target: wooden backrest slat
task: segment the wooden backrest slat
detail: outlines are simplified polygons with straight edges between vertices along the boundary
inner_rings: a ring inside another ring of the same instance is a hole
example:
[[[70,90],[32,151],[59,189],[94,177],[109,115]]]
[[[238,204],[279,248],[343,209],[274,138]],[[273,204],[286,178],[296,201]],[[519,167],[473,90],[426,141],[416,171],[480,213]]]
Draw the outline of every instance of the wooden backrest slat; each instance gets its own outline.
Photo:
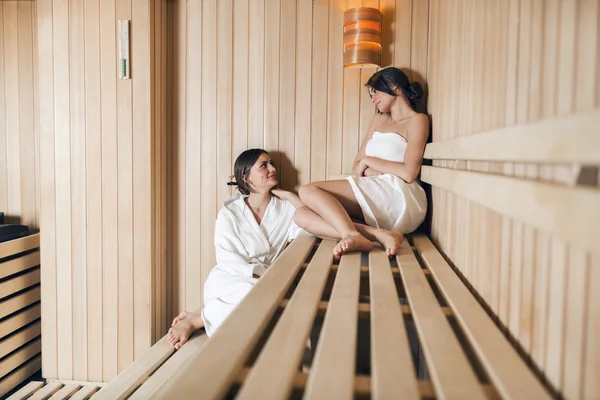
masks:
[[[30,325],[26,328],[4,339],[0,340],[0,358],[2,358],[24,344],[39,336],[41,333],[41,323],[39,320],[34,323]]]
[[[178,350],[147,379],[129,398],[129,400],[139,399],[143,400],[151,398],[158,390],[175,372],[179,370],[188,358],[201,346],[208,340],[208,336],[202,331],[202,333],[193,335],[187,343]]]
[[[423,349],[428,368],[438,397],[448,399],[482,399],[486,398],[481,386],[460,344],[440,306],[419,263],[410,247],[402,246],[398,254],[397,259],[406,293]]]
[[[582,187],[565,187],[550,183],[533,181],[505,176],[428,166],[422,166],[421,179],[435,187],[442,188],[499,213],[503,216],[510,217],[550,234],[559,236],[583,249],[596,253],[599,251],[596,240],[600,235],[600,191],[594,188]]]
[[[9,375],[0,380],[0,397],[4,396],[4,395],[26,379],[38,371],[41,367],[41,353],[32,358],[18,368],[10,373]]]
[[[325,398],[340,399],[352,399],[354,395],[354,378],[357,331],[358,307],[361,257],[360,253],[350,253],[342,256],[335,280],[328,309],[326,313],[316,352],[305,393],[305,399],[321,399]]]
[[[427,144],[424,155],[425,159],[442,160],[503,161],[516,162],[555,163],[578,163],[592,165],[600,165],[600,133],[597,128],[600,124],[600,110],[545,119],[535,122],[505,127],[485,132],[457,137]]]
[[[309,235],[299,235],[269,268],[266,272],[210,339],[206,346],[200,347],[176,373],[161,388],[155,395],[155,399],[192,398],[201,394],[205,400],[223,398],[240,369],[276,310],[287,289],[293,281],[317,239]]]
[[[40,269],[38,268],[28,272],[24,274],[13,277],[4,281],[0,283],[0,300],[17,292],[34,285],[40,282]]]
[[[26,270],[33,267],[40,265],[40,251],[35,251],[26,255],[0,263],[0,279],[3,279],[9,276]]]
[[[39,303],[33,306],[13,315],[9,318],[0,322],[0,338],[5,336],[33,321],[36,319],[40,318],[40,313],[41,307]]]
[[[404,399],[420,399],[415,372],[411,365],[413,365],[403,316],[389,260],[383,250],[378,249],[370,251],[369,256],[371,319],[371,336],[372,384],[373,398],[380,399],[395,398],[401,393]]]
[[[333,252],[336,242],[329,240],[324,240],[313,257],[276,326],[237,396],[238,399],[279,399],[288,397],[292,389],[292,384],[305,348],[311,329],[329,273],[333,257]]]
[[[414,238],[414,244],[431,271],[434,278],[440,290],[453,311],[454,315],[502,398],[513,399],[541,399],[550,397],[537,379],[474,297],[426,236],[417,234]]]
[[[1,243],[0,244],[0,259],[10,256],[37,248],[40,246],[40,237],[39,233],[35,234]]]
[[[40,300],[40,285],[32,289],[10,298],[1,302],[0,303],[0,318],[3,318],[21,309],[26,307],[35,302]]]

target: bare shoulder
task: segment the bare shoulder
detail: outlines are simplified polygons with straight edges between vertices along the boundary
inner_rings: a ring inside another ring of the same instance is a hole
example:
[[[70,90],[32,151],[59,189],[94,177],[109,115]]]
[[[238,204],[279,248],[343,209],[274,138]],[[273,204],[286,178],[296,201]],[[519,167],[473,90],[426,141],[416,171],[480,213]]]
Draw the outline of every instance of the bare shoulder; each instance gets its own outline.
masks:
[[[409,133],[419,135],[419,136],[424,135],[426,138],[429,134],[429,117],[425,114],[419,113],[412,117],[408,125]]]

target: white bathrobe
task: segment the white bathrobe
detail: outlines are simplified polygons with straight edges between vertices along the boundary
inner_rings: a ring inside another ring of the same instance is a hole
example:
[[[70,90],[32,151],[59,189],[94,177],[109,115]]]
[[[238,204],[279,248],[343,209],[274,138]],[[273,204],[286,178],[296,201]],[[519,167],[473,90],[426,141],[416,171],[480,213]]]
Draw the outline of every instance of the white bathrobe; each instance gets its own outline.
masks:
[[[245,196],[239,194],[227,200],[219,212],[215,226],[216,265],[211,271],[204,287],[204,305],[202,315],[207,333],[210,337],[237,305],[257,282],[253,275],[261,276],[275,259],[279,256],[289,242],[295,238],[301,229],[293,221],[295,209],[291,203],[272,196],[259,226],[251,211],[244,201]]]

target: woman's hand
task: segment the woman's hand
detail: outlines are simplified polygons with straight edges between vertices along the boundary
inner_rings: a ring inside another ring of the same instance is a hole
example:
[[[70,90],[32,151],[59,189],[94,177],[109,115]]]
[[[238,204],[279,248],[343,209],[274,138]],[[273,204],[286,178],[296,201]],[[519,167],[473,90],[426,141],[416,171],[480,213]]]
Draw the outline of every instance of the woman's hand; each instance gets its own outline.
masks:
[[[363,157],[357,162],[353,172],[356,177],[360,177],[364,176],[365,171],[368,167],[368,166],[366,162],[367,161],[367,157]]]
[[[291,192],[281,189],[275,189],[271,190],[271,192],[272,194],[282,200],[287,200],[289,201],[292,194]]]
[[[369,177],[374,176],[378,176],[383,174],[383,173],[370,167],[367,167],[364,172],[364,176]]]
[[[271,189],[271,194],[282,200],[289,201],[296,209],[300,207],[304,206],[304,204],[296,194],[292,192],[281,189],[273,189],[272,191]]]

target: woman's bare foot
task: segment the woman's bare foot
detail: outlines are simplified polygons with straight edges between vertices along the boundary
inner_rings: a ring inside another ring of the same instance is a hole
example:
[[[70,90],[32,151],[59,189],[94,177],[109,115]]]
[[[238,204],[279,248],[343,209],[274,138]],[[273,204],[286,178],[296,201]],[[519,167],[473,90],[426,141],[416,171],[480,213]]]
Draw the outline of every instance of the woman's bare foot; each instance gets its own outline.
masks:
[[[337,259],[343,254],[354,251],[370,251],[373,247],[373,243],[360,234],[356,233],[348,236],[342,239],[336,246],[333,251],[334,257]]]
[[[384,247],[386,251],[386,255],[389,257],[396,255],[399,249],[401,244],[404,240],[404,236],[400,233],[381,229],[377,229],[373,234],[378,242]]]
[[[177,316],[173,321],[172,326],[169,330],[167,338],[170,345],[172,346],[177,350],[181,348],[189,338],[193,332],[203,327],[204,323],[200,314],[184,311]]]

